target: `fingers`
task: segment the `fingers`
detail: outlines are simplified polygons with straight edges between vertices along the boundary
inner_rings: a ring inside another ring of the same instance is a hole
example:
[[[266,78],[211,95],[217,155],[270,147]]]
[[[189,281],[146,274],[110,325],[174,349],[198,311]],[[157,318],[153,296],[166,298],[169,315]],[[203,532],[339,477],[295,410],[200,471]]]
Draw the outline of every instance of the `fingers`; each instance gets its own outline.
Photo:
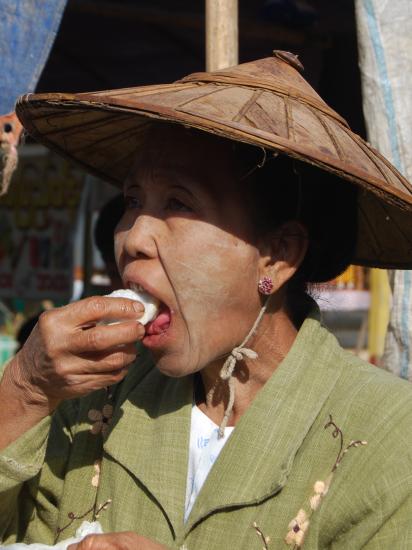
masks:
[[[132,319],[137,320],[144,314],[144,306],[139,302],[125,298],[111,298],[100,296],[94,296],[68,305],[53,311],[53,314],[64,317],[66,323],[79,327],[91,322]]]
[[[104,374],[118,371],[131,365],[136,360],[137,352],[135,345],[130,345],[120,350],[105,353],[93,354],[83,354],[82,358],[78,360],[78,365],[73,366],[73,370],[86,374]]]
[[[128,368],[135,362],[137,355],[137,351],[135,345],[129,345],[123,349],[96,354],[92,353],[87,353],[80,356],[75,356],[69,357],[64,361],[58,362],[46,375],[49,382],[53,385],[59,388],[68,387],[72,390],[75,390],[75,386],[80,386],[83,379],[86,383],[90,380],[97,382],[99,387],[103,387],[108,382],[111,384],[116,383],[119,376],[121,380],[127,372]]]
[[[119,533],[119,535],[107,534],[94,534],[88,535],[79,542],[79,543],[68,546],[67,550],[126,550],[129,548],[135,548],[135,550],[139,550],[140,546],[126,546],[124,543],[124,537],[123,533]]]
[[[68,546],[67,550],[116,550],[121,548],[116,545],[112,545],[110,540],[108,541],[106,535],[95,534],[87,536],[78,543],[74,544]]]
[[[145,333],[145,328],[136,320],[118,323],[114,325],[101,325],[90,328],[86,330],[79,329],[71,336],[70,347],[72,353],[91,352],[102,352],[117,347],[135,343],[143,338]]]
[[[96,363],[102,366],[102,372],[113,370],[117,370],[133,363],[138,355],[138,351],[135,343],[120,346],[101,352],[80,352],[77,357],[80,364]],[[83,372],[87,372],[86,368]]]
[[[67,381],[66,388],[70,388],[70,391],[76,393],[76,395],[82,395],[110,386],[117,384],[125,378],[128,372],[128,367],[113,372],[89,374],[75,375],[71,375],[67,377]]]
[[[98,534],[87,535],[83,540],[78,543],[68,546],[68,550],[143,550],[168,550],[165,546],[132,532],[118,532],[120,533]]]
[[[118,383],[126,376],[129,365],[135,360],[137,353],[135,343],[143,338],[146,329],[137,321],[144,309],[143,305],[132,300],[119,298],[94,297],[43,313],[25,345],[19,354],[19,370],[23,380],[22,387],[29,388],[33,395],[39,395],[54,408],[63,400],[82,396],[100,388]],[[119,319],[119,323],[115,325],[97,325],[86,329],[85,325],[94,325],[108,319]]]

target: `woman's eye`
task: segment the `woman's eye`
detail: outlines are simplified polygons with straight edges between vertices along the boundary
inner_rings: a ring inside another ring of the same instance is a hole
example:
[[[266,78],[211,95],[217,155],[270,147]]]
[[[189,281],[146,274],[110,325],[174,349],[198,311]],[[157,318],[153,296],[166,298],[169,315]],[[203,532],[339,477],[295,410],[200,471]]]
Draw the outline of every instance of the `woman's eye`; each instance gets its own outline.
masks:
[[[125,209],[129,209],[136,208],[140,207],[140,201],[137,197],[129,196],[125,196],[124,199],[124,203]]]
[[[192,212],[192,209],[188,206],[178,199],[174,198],[172,198],[168,200],[167,207],[169,210],[181,212]]]

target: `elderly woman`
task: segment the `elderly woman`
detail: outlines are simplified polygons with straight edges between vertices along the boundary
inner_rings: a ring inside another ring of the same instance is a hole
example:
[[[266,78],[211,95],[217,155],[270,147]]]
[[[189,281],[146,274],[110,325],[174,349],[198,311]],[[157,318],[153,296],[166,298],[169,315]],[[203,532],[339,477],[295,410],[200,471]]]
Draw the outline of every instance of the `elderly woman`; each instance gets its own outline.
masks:
[[[411,265],[411,187],[382,157],[349,131],[345,122],[318,97],[297,71],[295,58],[278,51],[274,57],[216,73],[192,75],[175,84],[92,94],[27,96],[20,101],[17,112],[32,135],[124,188],[125,212],[115,234],[116,259],[124,287],[138,292],[143,289],[161,303],[156,319],[142,326],[143,304],[124,298],[93,297],[44,313],[27,343],[7,367],[0,388],[2,399],[0,529],[5,544],[17,541],[52,543],[72,536],[83,520],[100,520],[104,533],[88,537],[70,549],[259,549],[299,548],[368,549],[409,548],[412,540],[412,431],[412,390],[408,384],[361,361],[341,349],[333,336],[321,325],[318,307],[306,292],[306,284],[332,279],[351,262],[369,265],[406,267]]]

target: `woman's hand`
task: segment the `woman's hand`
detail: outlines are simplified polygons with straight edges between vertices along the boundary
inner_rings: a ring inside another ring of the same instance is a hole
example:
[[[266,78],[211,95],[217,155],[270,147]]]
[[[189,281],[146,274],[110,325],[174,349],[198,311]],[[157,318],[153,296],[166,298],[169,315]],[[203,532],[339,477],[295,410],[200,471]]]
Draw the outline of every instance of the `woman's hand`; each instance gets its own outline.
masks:
[[[144,334],[144,328],[138,321],[145,308],[139,302],[121,298],[92,297],[43,313],[23,348],[7,366],[0,385],[0,402],[7,403],[6,416],[2,414],[2,430],[0,430],[0,449],[4,447],[55,409],[61,401],[78,397],[121,381],[127,373],[127,368],[136,358],[136,341],[141,340]],[[121,322],[111,325],[98,324],[113,319]]]
[[[89,535],[80,542],[79,543],[70,545],[67,550],[149,550],[168,550],[165,546],[138,535],[133,532],[120,532],[118,533]]]
[[[126,299],[99,297],[93,297],[59,308],[44,312],[22,350],[17,354],[15,372],[18,376],[18,382],[31,398],[40,401],[47,401],[53,410],[62,400],[79,397],[96,390],[120,381],[126,375],[126,367],[132,363],[136,356],[136,342],[144,336],[144,327],[137,322],[145,308],[138,302]],[[113,325],[98,325],[99,322],[114,320],[122,321]]]

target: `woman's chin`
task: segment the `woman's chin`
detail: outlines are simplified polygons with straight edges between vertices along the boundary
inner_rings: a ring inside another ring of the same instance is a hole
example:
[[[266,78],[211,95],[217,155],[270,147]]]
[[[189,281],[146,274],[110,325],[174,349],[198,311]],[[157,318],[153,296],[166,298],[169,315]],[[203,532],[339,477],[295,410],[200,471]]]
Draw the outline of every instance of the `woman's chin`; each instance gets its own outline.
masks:
[[[183,366],[181,361],[174,360],[170,360],[170,359],[166,357],[161,357],[156,363],[156,367],[160,372],[166,376],[174,378],[181,378],[191,373]]]
[[[184,345],[185,339],[176,328],[175,323],[173,323],[166,330],[155,333],[151,331],[147,332],[141,343],[150,351],[155,363],[157,369],[164,375],[172,377],[182,377],[188,373],[186,367],[188,363]]]
[[[163,375],[175,378],[180,378],[189,375],[198,370],[197,363],[194,366],[195,361],[191,360],[190,355],[183,350],[173,350],[152,350],[152,356],[155,362],[156,367]]]

